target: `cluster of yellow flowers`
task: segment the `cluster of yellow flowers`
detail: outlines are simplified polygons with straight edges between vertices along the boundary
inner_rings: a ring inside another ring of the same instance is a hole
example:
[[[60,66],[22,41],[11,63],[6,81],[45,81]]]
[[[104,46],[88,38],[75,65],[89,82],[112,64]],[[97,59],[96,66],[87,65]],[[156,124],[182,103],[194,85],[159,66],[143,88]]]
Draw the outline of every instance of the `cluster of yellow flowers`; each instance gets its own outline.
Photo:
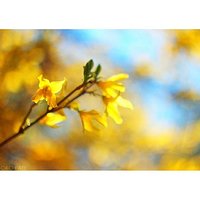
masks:
[[[62,100],[57,102],[57,99],[62,92],[63,94],[63,89],[67,81],[64,77],[64,81],[55,81],[51,82],[47,79],[45,79],[42,74],[38,77],[39,83],[39,88],[36,93],[33,97],[32,101],[36,104],[43,100],[45,100],[48,106],[48,112],[40,121],[41,124],[44,124],[54,128],[57,127],[57,124],[67,119],[66,115],[63,109],[66,108],[71,109],[78,112],[84,129],[88,131],[93,131],[98,130],[98,124],[100,124],[107,128],[107,117],[111,117],[117,124],[121,124],[123,120],[120,115],[118,108],[119,105],[126,108],[133,109],[131,102],[125,99],[120,94],[125,91],[125,87],[120,81],[128,78],[128,74],[123,74],[123,73],[112,76],[105,80],[100,80],[99,75],[101,69],[101,65],[98,65],[95,72],[91,71],[93,67],[93,62],[91,59],[84,68],[84,80],[82,84],[73,91],[82,91],[76,96],[70,100],[67,98],[74,93],[72,92],[62,99]],[[94,93],[94,91],[89,91],[89,87],[91,89],[93,85],[97,85],[100,90],[100,94],[98,94],[102,99],[105,106],[105,113],[101,114],[95,110],[86,111],[80,109],[80,105],[74,100],[87,93]],[[63,104],[67,99],[68,103]]]

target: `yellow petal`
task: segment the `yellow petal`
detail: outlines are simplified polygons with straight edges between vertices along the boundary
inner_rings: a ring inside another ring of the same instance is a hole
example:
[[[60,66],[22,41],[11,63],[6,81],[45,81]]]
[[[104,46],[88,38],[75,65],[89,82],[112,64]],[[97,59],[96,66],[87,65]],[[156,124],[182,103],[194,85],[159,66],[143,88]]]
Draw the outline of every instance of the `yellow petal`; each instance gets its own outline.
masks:
[[[114,75],[107,79],[107,81],[117,81],[126,79],[130,76],[129,75],[124,73],[119,73],[121,74]]]
[[[98,83],[98,85],[102,90],[103,96],[111,97],[115,97],[120,93],[118,92],[123,92],[125,91],[125,87],[120,83],[116,83],[111,81],[105,82],[102,81]]]
[[[98,128],[94,127],[91,121],[91,117],[89,116],[87,112],[83,112],[81,111],[79,112],[80,116],[83,126],[84,130],[86,130],[90,132],[96,131],[97,129]]]
[[[110,102],[107,104],[106,111],[109,117],[110,116],[117,124],[121,124],[123,121],[118,110],[117,103],[115,102]]]
[[[42,89],[45,87],[49,86],[50,84],[49,80],[48,79],[44,79],[43,76],[44,75],[40,75],[38,78],[39,82],[39,88]]]
[[[91,111],[87,111],[89,112],[83,111],[79,111],[79,112],[83,126],[85,130],[92,132],[92,131],[96,131],[98,130],[95,126],[95,121],[101,124],[106,127],[107,127],[107,119],[105,115],[100,115],[97,111],[93,110]]]
[[[64,79],[63,83],[64,82],[62,86],[62,88],[57,97],[59,98],[63,98],[66,94],[67,90],[67,80],[65,77]]]
[[[50,83],[50,86],[52,93],[56,93],[60,92],[62,88],[66,83],[67,80],[65,79],[62,81],[54,81]]]
[[[120,96],[118,96],[116,100],[116,101],[119,106],[127,108],[133,110],[133,106],[131,102],[129,100],[125,99]]]
[[[103,90],[103,96],[112,97],[116,97],[117,96],[119,92],[118,92],[115,90],[111,88],[105,88],[107,89]]]
[[[46,97],[47,103],[51,108],[53,108],[57,107],[56,99],[56,95],[54,94],[50,95],[52,96],[48,96]]]
[[[98,122],[104,126],[107,127],[107,119],[105,114],[101,115],[96,111],[94,110],[92,110],[87,113],[92,116],[93,116],[93,120],[97,121]]]
[[[84,120],[83,123],[84,130],[86,130],[90,132],[93,132],[98,130],[93,124],[92,126],[92,122],[91,124],[88,120]]]
[[[104,115],[100,115],[96,116],[96,120],[105,127],[107,127],[107,118],[105,114]]]
[[[66,120],[68,118],[61,112],[57,112],[55,113],[48,113],[44,118],[40,120],[40,123],[51,127],[53,128],[57,128],[57,126],[58,128],[57,123],[59,123]]]
[[[38,103],[39,101],[44,99],[43,93],[41,89],[38,89],[36,93],[33,97],[32,100],[33,102]]]
[[[125,91],[125,87],[121,84],[119,83],[117,84],[113,84],[111,88],[112,88],[120,92],[124,92]]]
[[[107,81],[102,81],[98,82],[98,86],[101,88],[103,95],[103,96],[112,97],[116,97],[120,92],[124,92],[125,90],[125,88],[123,84],[122,83],[118,83],[114,81],[110,81],[111,80]]]

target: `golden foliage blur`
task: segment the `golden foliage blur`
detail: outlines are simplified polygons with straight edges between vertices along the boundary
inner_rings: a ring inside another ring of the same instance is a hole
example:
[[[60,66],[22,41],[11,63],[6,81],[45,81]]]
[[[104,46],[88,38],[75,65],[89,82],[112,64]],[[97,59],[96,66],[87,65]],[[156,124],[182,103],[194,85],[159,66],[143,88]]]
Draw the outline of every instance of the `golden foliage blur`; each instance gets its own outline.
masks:
[[[135,76],[143,78],[144,77],[151,77],[153,74],[153,72],[149,64],[145,63],[141,64],[137,66],[136,67],[134,70],[134,74]]]

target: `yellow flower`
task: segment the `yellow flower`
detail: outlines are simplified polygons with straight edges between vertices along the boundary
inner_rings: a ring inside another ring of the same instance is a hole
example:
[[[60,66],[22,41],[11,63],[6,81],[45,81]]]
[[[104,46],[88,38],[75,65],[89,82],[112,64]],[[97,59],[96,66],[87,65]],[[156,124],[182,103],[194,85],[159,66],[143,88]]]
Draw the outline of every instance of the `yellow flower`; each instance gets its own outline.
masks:
[[[123,120],[122,119],[118,110],[118,106],[119,106],[131,109],[132,111],[133,107],[133,106],[131,102],[125,99],[120,96],[118,96],[114,98],[110,97],[109,98],[107,97],[103,97],[103,101],[106,106],[106,112],[117,124],[121,124]]]
[[[127,74],[122,73],[120,74],[119,74],[112,76],[106,80],[104,81],[100,81],[96,84],[102,89],[103,96],[110,97],[115,97],[117,96],[119,92],[124,92],[125,90],[125,88],[123,84],[118,82],[118,81],[123,80],[128,78],[130,76]]]
[[[39,88],[33,98],[33,102],[37,103],[41,100],[46,100],[48,105],[52,108],[53,108],[57,107],[56,98],[56,94],[61,91],[61,90],[63,86],[66,82],[66,79],[65,79],[62,81],[55,81],[51,82],[47,79],[43,78],[43,75],[41,75],[38,77],[39,83]]]
[[[97,111],[93,110],[89,111],[79,111],[80,116],[84,129],[90,132],[92,132],[98,130],[98,128],[96,128],[95,124],[96,122],[99,123],[104,126],[107,127],[107,119],[105,115],[100,115]]]
[[[51,127],[53,128],[57,128],[57,126],[58,128],[57,123],[59,123],[66,120],[67,118],[63,110],[61,110],[55,113],[48,113],[45,117],[40,120],[40,123]]]

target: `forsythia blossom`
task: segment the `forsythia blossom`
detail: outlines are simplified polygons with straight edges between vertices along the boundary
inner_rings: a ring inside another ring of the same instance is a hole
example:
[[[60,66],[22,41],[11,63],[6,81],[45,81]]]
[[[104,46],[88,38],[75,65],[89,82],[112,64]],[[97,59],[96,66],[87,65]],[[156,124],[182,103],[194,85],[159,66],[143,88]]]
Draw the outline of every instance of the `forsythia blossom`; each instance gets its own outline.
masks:
[[[120,94],[121,93],[125,91],[125,86],[121,83],[117,81],[120,81],[126,79],[129,77],[128,74],[124,74],[123,73],[112,76],[104,81],[100,81],[98,82],[98,86],[101,88],[103,96],[103,101],[106,106],[106,111],[107,115],[113,119],[117,124],[121,124],[123,120],[122,119],[118,110],[118,106],[124,107],[126,108],[133,109],[131,102],[121,97]]]
[[[128,74],[124,74],[122,73],[120,74],[119,74],[112,76],[106,80],[104,81],[100,81],[96,84],[102,89],[103,96],[111,97],[115,97],[117,96],[119,92],[124,92],[125,90],[125,88],[123,84],[118,82],[118,81],[126,79],[129,77]]]
[[[100,115],[97,111],[93,110],[89,111],[79,111],[80,116],[84,129],[91,132],[94,131],[98,130],[95,125],[95,123],[99,123],[104,126],[107,127],[107,120],[105,115]]]
[[[52,108],[53,108],[57,107],[56,98],[56,94],[60,92],[63,86],[66,82],[66,79],[65,79],[62,81],[55,81],[51,82],[47,79],[43,78],[43,75],[41,75],[38,77],[39,83],[39,88],[36,93],[32,98],[33,102],[37,103],[42,100],[46,100],[48,105]]]

